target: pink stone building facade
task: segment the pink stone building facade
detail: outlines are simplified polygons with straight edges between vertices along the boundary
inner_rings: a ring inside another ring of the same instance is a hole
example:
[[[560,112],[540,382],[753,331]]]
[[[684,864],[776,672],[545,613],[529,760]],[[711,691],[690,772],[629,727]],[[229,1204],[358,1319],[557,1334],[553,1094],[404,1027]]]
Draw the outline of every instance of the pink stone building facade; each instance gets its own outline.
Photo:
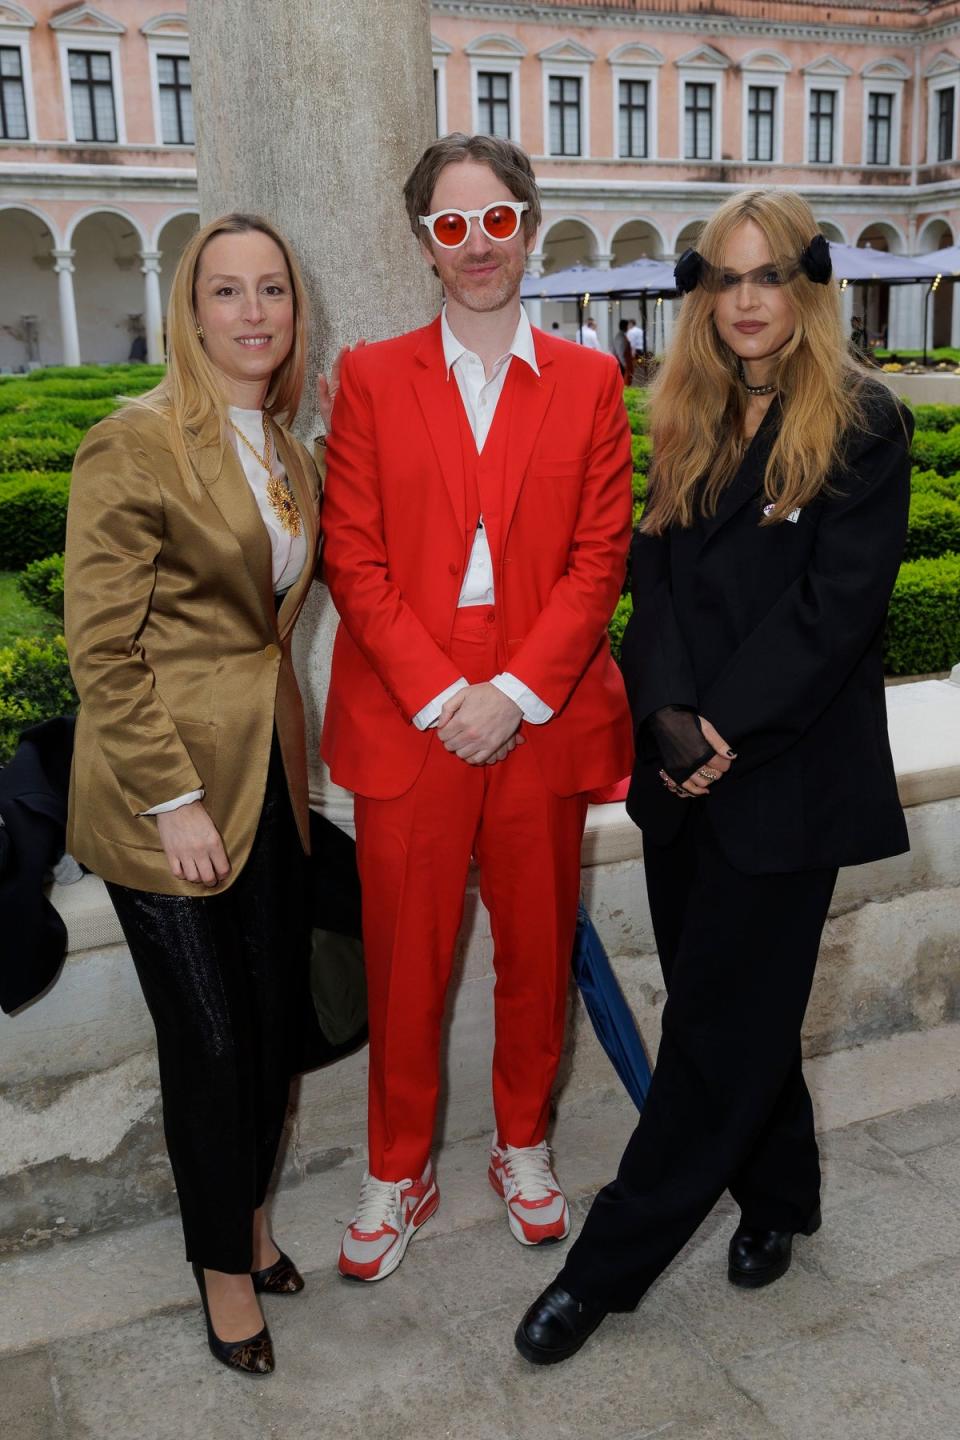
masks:
[[[685,248],[722,197],[748,184],[786,184],[803,190],[829,238],[907,254],[925,253],[960,238],[960,0],[649,0],[434,0],[432,26],[438,128],[511,134],[532,154],[543,192],[546,217],[530,270],[540,274],[581,260],[612,267],[642,255],[671,256]],[[125,359],[136,339],[153,359],[162,357],[162,315],[172,266],[197,221],[187,0],[104,0],[97,6],[0,1],[0,366]],[[868,328],[902,348],[923,342],[920,291],[911,288],[869,298]],[[943,285],[931,306],[928,338],[940,344],[960,341],[953,285]],[[541,323],[572,324],[571,309],[532,303]],[[601,333],[614,317],[599,307]]]

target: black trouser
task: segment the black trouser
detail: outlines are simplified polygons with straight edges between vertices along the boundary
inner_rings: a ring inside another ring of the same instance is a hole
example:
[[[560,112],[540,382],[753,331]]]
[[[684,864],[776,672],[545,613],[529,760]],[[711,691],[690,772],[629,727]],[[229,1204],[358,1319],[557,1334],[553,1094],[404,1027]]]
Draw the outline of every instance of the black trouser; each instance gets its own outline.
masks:
[[[575,1297],[614,1310],[630,1310],[703,1222],[725,1189],[730,1188],[748,1221],[763,1227],[797,1230],[804,1226],[819,1200],[820,1175],[811,1104],[801,1070],[800,1035],[821,937],[837,875],[836,869],[789,874],[747,875],[734,870],[723,857],[711,830],[705,799],[670,846],[645,846],[645,869],[654,929],[668,992],[657,1062],[644,1110],[622,1158],[617,1178],[598,1194],[557,1281]]]
[[[278,746],[274,739],[261,815],[249,859],[231,886],[219,895],[190,897],[158,895],[107,884],[156,1028],[165,1134],[180,1204],[188,1258],[207,1268],[234,1273],[250,1272],[252,1264],[252,1215],[265,1199],[282,1134],[296,1049],[297,1006],[304,995],[304,860]]]

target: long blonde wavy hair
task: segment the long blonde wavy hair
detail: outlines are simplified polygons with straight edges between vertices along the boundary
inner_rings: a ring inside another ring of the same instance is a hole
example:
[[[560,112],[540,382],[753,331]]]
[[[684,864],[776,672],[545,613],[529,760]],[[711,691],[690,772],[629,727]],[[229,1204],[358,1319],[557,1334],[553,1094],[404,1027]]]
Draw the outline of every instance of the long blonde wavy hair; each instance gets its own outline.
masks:
[[[162,415],[167,422],[171,449],[189,492],[198,499],[202,491],[190,460],[188,442],[215,421],[222,432],[225,426],[227,405],[221,372],[210,360],[198,336],[195,303],[195,288],[200,259],[208,243],[219,234],[244,234],[255,230],[275,241],[284,256],[292,288],[294,317],[292,346],[282,363],[273,371],[263,407],[279,424],[289,424],[295,418],[303,392],[307,347],[308,302],[300,268],[287,241],[271,222],[260,216],[235,212],[208,223],[192,237],[181,256],[172,281],[167,313],[167,372],[158,386],[131,401]]]
[[[700,285],[683,298],[671,345],[650,394],[653,456],[649,502],[640,528],[657,535],[672,525],[690,526],[698,513],[714,514],[722,492],[737,471],[747,445],[743,433],[747,394],[739,378],[736,355],[719,337],[713,318],[717,295]],[[788,287],[796,329],[779,354],[772,378],[779,391],[784,416],[764,472],[764,493],[774,507],[762,523],[781,523],[794,509],[808,505],[826,486],[829,473],[839,462],[843,434],[863,417],[859,397],[867,371],[852,358],[844,339],[839,292],[835,283],[815,284],[801,271]],[[771,259],[799,256],[818,229],[811,208],[800,195],[783,189],[763,188],[739,192],[722,204],[704,228],[697,248],[707,262],[722,268],[729,236],[744,221],[753,221],[767,238]]]

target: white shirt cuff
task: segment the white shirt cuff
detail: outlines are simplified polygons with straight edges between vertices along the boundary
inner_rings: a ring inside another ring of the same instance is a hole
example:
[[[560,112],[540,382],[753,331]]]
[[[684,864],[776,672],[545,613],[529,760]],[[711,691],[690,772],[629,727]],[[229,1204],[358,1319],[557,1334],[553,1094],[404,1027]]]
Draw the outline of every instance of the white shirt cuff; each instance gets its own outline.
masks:
[[[461,677],[458,681],[449,686],[413,716],[412,723],[420,731],[435,727],[438,722],[443,706],[449,698],[468,686],[467,678]]]
[[[173,811],[185,805],[204,798],[205,789],[198,789],[184,794],[170,801],[159,804],[139,814],[143,815],[156,815]]]
[[[521,709],[524,719],[529,723],[537,725],[544,724],[552,718],[554,711],[515,676],[508,671],[492,678],[491,683],[515,703]]]

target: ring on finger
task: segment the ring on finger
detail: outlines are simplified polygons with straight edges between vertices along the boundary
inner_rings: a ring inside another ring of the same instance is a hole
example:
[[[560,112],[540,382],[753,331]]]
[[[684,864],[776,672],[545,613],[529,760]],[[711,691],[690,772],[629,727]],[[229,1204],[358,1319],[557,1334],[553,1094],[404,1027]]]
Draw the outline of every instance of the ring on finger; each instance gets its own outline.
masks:
[[[706,767],[702,767],[696,771],[697,776],[706,782],[713,782],[722,778],[722,772],[716,771]]]

